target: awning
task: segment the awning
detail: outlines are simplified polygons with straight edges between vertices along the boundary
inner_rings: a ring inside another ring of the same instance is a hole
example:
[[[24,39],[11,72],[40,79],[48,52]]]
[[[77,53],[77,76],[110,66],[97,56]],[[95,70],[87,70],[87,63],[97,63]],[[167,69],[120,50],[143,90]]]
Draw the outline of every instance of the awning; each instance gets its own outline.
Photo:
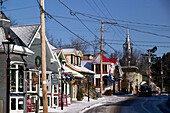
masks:
[[[85,77],[81,74],[73,70],[72,70],[69,68],[65,66],[63,67],[64,69],[64,73],[69,73],[73,75],[73,76],[78,78],[82,78]]]
[[[96,74],[94,72],[88,69],[81,65],[82,66],[71,65],[73,64],[67,63],[67,66],[72,69],[81,73],[94,74]]]
[[[115,80],[112,80],[111,76],[103,76],[103,79],[108,79],[111,83],[115,83]]]
[[[139,84],[142,85],[146,84],[146,81],[143,81]]]
[[[35,53],[26,47],[22,46],[14,45],[14,48],[13,53],[17,53],[22,54],[31,55]]]

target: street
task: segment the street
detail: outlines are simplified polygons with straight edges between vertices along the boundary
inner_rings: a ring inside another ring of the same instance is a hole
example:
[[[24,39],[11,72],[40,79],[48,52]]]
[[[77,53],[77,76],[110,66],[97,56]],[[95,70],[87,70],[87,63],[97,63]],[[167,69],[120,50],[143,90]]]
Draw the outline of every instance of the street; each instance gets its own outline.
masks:
[[[170,96],[160,96],[144,97],[139,97],[133,96],[127,99],[127,100],[116,103],[108,102],[100,106],[95,107],[88,110],[83,113],[170,113],[170,109],[167,107],[166,103],[169,97]]]

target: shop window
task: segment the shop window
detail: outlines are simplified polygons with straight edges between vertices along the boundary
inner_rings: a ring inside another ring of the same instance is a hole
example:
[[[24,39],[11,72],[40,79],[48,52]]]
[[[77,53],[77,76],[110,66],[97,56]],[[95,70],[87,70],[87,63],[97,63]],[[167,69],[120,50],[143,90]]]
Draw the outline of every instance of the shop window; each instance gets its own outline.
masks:
[[[24,108],[24,98],[20,98],[19,100],[18,98],[18,110],[23,110]]]
[[[16,110],[16,98],[11,98],[11,110]]]
[[[11,73],[11,92],[16,92],[16,70],[12,70]]]
[[[23,79],[24,75],[23,70],[23,66],[19,66],[18,80],[18,90],[19,92],[23,92]]]
[[[57,97],[54,97],[54,105],[57,106],[58,101]]]

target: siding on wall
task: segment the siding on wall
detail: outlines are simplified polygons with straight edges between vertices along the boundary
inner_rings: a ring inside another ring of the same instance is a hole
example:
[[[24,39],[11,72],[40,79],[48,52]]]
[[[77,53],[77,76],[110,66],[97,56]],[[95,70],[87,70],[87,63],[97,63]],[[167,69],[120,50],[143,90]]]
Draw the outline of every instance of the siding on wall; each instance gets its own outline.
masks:
[[[1,71],[0,76],[0,89],[1,93],[0,96],[0,100],[4,101],[3,102],[3,113],[6,113],[6,104],[5,106],[6,100],[6,59],[5,54],[1,54],[0,52],[0,73]]]

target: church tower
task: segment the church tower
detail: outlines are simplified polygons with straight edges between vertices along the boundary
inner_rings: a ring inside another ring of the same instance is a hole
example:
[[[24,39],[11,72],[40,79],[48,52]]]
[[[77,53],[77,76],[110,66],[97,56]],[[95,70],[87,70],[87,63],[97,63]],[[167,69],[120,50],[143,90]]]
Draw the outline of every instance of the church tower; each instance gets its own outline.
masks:
[[[131,66],[131,64],[133,53],[133,43],[131,43],[129,35],[129,30],[127,27],[127,32],[126,41],[123,45],[123,50],[124,54],[123,59],[123,65],[126,66]]]

